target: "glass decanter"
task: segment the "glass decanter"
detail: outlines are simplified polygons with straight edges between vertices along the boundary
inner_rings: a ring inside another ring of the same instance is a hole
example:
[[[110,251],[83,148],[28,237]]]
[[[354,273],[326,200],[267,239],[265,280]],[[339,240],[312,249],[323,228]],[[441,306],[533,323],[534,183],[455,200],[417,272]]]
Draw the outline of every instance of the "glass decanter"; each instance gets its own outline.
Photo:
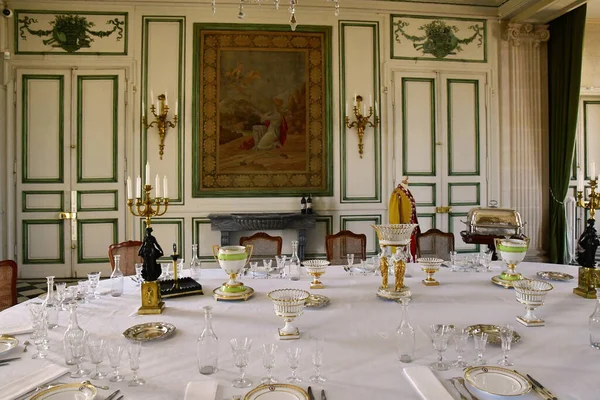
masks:
[[[78,324],[77,315],[76,311],[77,305],[75,301],[73,301],[68,304],[69,316],[69,324],[64,334],[63,339],[63,343],[64,347],[66,364],[70,365],[74,365],[76,361],[72,354],[71,349],[70,343],[74,340],[86,337],[86,331],[81,328]]]
[[[200,278],[200,276],[202,265],[200,260],[198,256],[198,244],[192,244],[192,258],[190,262],[190,273],[192,278],[195,279]]]
[[[597,298],[596,306],[594,312],[590,315],[589,320],[589,325],[590,343],[591,347],[595,349],[600,350],[600,288],[596,288],[596,300]]]
[[[46,307],[47,319],[47,325],[48,329],[52,329],[58,327],[58,300],[56,294],[54,290],[54,276],[46,276],[47,282],[47,294],[44,303]]]
[[[410,298],[406,297],[403,297],[398,300],[402,307],[402,319],[396,331],[397,353],[399,361],[405,363],[409,363],[414,360],[415,342],[415,330],[410,323],[408,313]]]
[[[111,296],[116,297],[121,296],[123,292],[124,276],[120,269],[120,255],[114,255],[114,261],[115,267],[110,277],[111,289]]]
[[[289,261],[289,280],[296,281],[300,279],[300,260],[298,256],[298,241],[292,241],[292,255]]]
[[[197,341],[197,353],[199,369],[199,372],[204,375],[209,375],[214,373],[217,371],[218,361],[218,339],[212,328],[212,307],[210,306],[203,307],[205,316],[205,326]]]

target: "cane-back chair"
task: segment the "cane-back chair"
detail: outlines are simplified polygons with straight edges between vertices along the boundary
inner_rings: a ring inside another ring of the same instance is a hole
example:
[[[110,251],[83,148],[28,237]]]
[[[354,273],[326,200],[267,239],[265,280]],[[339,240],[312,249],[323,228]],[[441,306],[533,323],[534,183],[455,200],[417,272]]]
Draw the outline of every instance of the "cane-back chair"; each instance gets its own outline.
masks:
[[[354,254],[354,262],[358,263],[362,260],[366,260],[366,241],[367,239],[365,234],[357,234],[348,230],[343,230],[335,234],[326,235],[326,252],[327,258],[332,265],[347,265],[347,254]]]
[[[281,236],[272,236],[264,232],[259,232],[247,237],[245,236],[240,238],[239,244],[243,246],[248,245],[253,245],[253,250],[251,260],[260,262],[264,259],[274,259],[275,256],[281,256],[283,240]]]
[[[17,264],[11,260],[0,261],[0,311],[1,311],[17,304],[17,275],[18,271]]]
[[[434,228],[422,233],[417,236],[417,257],[433,257],[442,259],[446,261],[450,261],[450,252],[455,250],[455,240],[453,232],[446,233]]]

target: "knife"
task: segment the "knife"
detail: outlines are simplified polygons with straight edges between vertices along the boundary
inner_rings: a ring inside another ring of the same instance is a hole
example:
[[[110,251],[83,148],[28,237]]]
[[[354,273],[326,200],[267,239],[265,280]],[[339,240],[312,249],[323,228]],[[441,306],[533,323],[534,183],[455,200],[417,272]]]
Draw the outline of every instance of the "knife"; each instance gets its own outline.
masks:
[[[107,397],[106,400],[111,400],[115,397],[120,393],[120,390],[118,389]]]
[[[12,361],[20,359],[22,357],[13,357],[15,358],[1,359],[0,358],[0,363],[3,363]]]
[[[321,400],[327,400],[327,398],[325,394],[325,392],[322,388],[321,393]]]
[[[551,400],[558,400],[558,398],[540,383],[531,376],[532,375],[526,374],[527,378],[532,382],[534,386],[536,386]]]
[[[309,386],[308,389],[309,400],[315,400],[315,399],[311,386]]]

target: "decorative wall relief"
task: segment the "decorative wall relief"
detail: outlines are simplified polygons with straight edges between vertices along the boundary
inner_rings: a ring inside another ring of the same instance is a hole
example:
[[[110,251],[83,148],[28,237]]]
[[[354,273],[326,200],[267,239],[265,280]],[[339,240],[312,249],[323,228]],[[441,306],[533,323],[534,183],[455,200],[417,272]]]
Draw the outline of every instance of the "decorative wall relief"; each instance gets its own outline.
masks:
[[[391,57],[397,59],[478,62],[487,62],[487,54],[486,21],[481,19],[474,19],[448,18],[429,16],[401,15],[391,15]]]
[[[194,55],[194,98],[193,193],[194,197],[215,196],[286,196],[307,194],[332,195],[331,116],[331,27],[297,27],[296,32],[290,32],[288,27],[265,25],[255,26],[195,24]]]
[[[15,54],[64,54],[127,55],[128,13],[97,12],[51,11],[15,10]]]

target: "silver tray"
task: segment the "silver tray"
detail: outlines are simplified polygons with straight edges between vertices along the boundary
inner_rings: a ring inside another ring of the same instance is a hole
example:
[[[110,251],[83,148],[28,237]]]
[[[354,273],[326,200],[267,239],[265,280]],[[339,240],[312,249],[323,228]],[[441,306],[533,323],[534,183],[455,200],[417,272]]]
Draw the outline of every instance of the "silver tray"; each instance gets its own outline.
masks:
[[[162,322],[151,322],[132,326],[123,332],[123,336],[129,340],[145,342],[155,340],[163,339],[173,334],[176,328],[173,324]]]
[[[495,325],[481,324],[471,325],[466,328],[470,335],[472,336],[475,334],[486,333],[488,334],[488,338],[487,342],[490,344],[500,344],[502,343],[500,335],[500,326]],[[515,331],[513,331],[513,337],[512,344],[516,343],[521,340],[521,336]]]
[[[325,306],[329,304],[330,300],[328,297],[321,295],[315,294],[311,294],[307,299],[305,302],[305,307],[310,308],[320,308]]]
[[[572,275],[564,273],[553,271],[540,271],[536,273],[538,274],[537,275],[542,278],[555,281],[568,281],[574,279]]]

